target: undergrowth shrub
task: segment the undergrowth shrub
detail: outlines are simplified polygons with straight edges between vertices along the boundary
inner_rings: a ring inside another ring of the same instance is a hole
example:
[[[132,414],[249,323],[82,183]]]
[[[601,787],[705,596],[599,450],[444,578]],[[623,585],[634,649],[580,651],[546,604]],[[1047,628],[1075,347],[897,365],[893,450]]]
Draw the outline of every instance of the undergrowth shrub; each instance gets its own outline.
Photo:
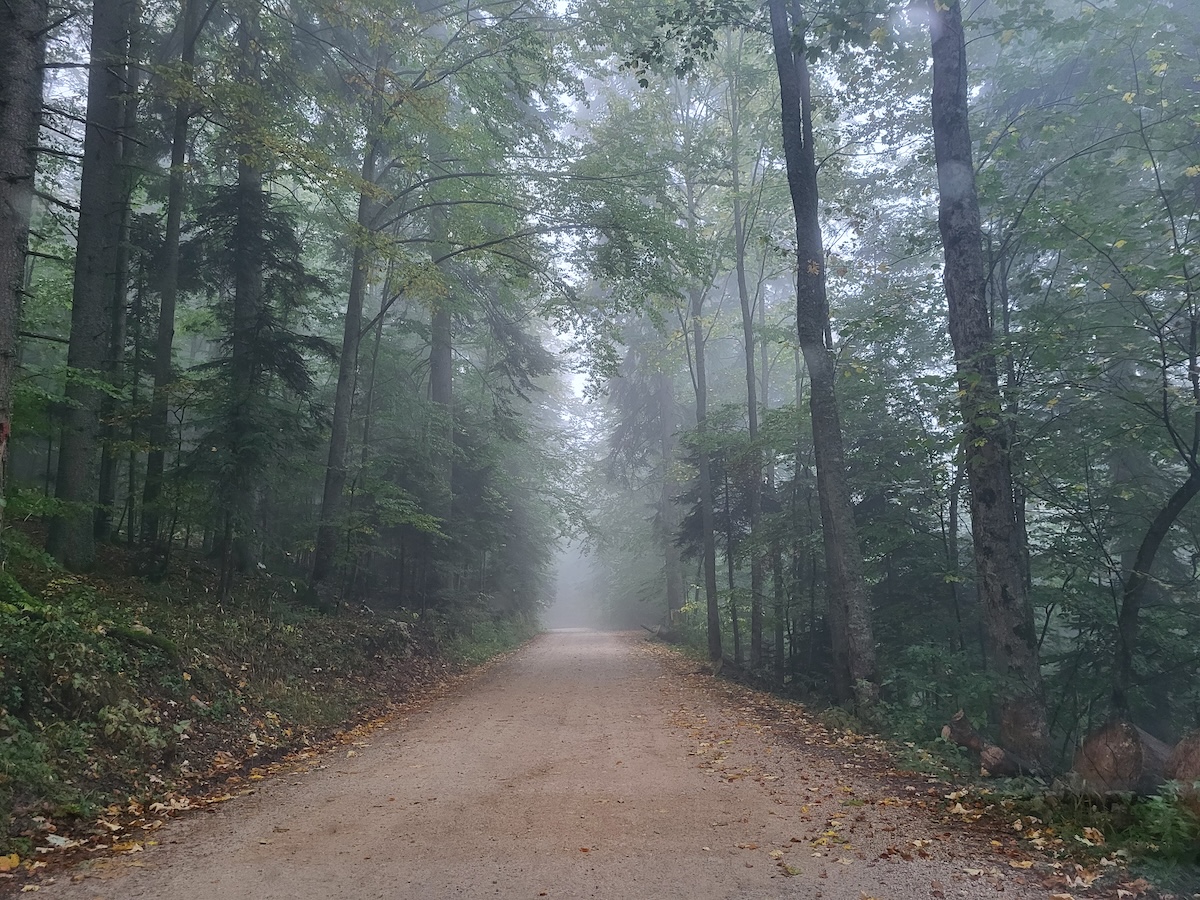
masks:
[[[539,629],[535,620],[521,616],[513,616],[496,619],[481,615],[472,617],[461,617],[456,621],[435,618],[433,626],[437,641],[449,659],[468,665],[478,664],[499,654],[517,647],[537,633]]]

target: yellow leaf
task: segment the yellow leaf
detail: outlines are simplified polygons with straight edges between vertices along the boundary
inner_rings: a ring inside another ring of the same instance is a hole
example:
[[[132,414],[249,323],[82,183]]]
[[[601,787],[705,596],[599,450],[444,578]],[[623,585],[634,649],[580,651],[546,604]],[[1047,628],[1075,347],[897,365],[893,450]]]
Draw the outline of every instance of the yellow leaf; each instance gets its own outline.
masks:
[[[1120,239],[1113,244],[1116,249],[1120,249],[1126,245],[1127,241],[1123,239]]]
[[[1003,45],[1007,45],[1012,40],[1016,33],[1014,29],[1007,29],[1002,32],[1000,39],[1000,43]]]
[[[1185,176],[1189,178],[1200,176],[1200,165],[1196,165],[1185,168],[1184,172]]]
[[[19,855],[14,853],[4,856],[0,856],[0,872],[7,872],[16,868],[20,861]]]
[[[1107,290],[1111,289],[1111,283],[1107,282],[1101,284],[1102,289],[1107,291]]]
[[[1136,96],[1135,92],[1129,91],[1131,92],[1126,92],[1123,96],[1123,101],[1128,104],[1132,103]]]
[[[884,43],[887,36],[886,30],[881,26],[876,28],[871,32],[870,37],[873,43],[878,45]]]
[[[1024,860],[1022,861],[1010,861],[1009,863],[1010,867],[1017,869],[1029,869],[1033,866],[1033,862],[1030,860]]]

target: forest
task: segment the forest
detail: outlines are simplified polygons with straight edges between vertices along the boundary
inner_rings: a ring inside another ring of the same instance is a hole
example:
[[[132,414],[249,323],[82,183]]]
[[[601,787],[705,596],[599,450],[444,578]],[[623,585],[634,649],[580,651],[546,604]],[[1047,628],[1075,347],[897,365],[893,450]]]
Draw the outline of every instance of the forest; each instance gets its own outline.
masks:
[[[56,622],[47,604],[118,563],[149,586],[205,568],[207,615],[264,584],[287,585],[288,603],[334,617],[365,607],[444,629],[534,627],[562,580],[575,579],[593,626],[652,629],[697,648],[719,669],[796,697],[840,706],[891,734],[926,743],[940,732],[988,754],[995,775],[1064,773],[1089,735],[1116,727],[1139,760],[1130,788],[1156,768],[1200,772],[1200,169],[1200,16],[1191,0],[916,0],[660,0],[22,0],[0,4],[0,607],[5,656],[18,660],[14,622]],[[0,733],[32,735],[53,709],[0,661]]]

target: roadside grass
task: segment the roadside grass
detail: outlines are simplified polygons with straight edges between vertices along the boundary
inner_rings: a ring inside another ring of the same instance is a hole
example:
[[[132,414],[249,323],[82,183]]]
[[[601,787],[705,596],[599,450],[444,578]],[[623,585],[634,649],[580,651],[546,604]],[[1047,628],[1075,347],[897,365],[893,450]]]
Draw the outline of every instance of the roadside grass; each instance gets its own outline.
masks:
[[[435,629],[438,644],[448,659],[461,665],[472,666],[480,664],[496,656],[519,647],[538,633],[540,629],[535,620],[505,619],[495,621],[482,619],[454,627],[442,626]]]
[[[261,572],[246,579],[230,603],[216,603],[216,572],[203,558],[181,556],[169,576],[157,584],[129,575],[125,551],[107,546],[95,576],[66,575],[9,529],[5,535],[7,559],[0,573],[0,867],[28,864],[42,845],[63,846],[63,835],[94,832],[103,813],[116,807],[149,806],[158,798],[203,791],[206,785],[242,775],[386,711],[393,702],[425,692],[454,672],[519,645],[533,633],[527,623],[477,623],[451,634],[448,626],[416,622],[410,614],[343,610],[332,616],[306,603],[302,585]]]

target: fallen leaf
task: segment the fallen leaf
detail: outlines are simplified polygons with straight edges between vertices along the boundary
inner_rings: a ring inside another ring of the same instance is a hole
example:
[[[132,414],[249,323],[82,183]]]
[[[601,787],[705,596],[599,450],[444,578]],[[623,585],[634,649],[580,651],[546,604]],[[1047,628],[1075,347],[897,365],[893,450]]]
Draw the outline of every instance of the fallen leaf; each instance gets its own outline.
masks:
[[[1029,869],[1033,866],[1033,862],[1030,860],[1019,861],[1013,860],[1009,862],[1009,866],[1015,869]]]
[[[19,855],[14,853],[4,856],[0,856],[0,872],[7,872],[15,869],[19,865],[20,859]]]

